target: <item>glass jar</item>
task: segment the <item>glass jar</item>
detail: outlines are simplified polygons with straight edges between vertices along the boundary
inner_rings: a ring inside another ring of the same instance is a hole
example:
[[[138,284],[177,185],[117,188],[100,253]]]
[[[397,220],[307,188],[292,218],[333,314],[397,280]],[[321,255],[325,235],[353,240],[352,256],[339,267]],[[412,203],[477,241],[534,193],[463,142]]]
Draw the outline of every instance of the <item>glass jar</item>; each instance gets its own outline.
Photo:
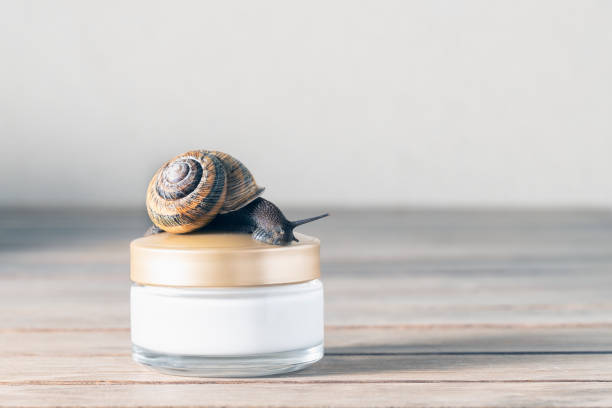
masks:
[[[162,233],[134,240],[131,244],[131,332],[134,360],[164,373],[193,376],[244,377],[268,375],[294,371],[315,363],[323,357],[323,288],[319,276],[319,240],[299,233],[299,242],[283,247],[258,243],[245,234],[200,233],[181,235]]]

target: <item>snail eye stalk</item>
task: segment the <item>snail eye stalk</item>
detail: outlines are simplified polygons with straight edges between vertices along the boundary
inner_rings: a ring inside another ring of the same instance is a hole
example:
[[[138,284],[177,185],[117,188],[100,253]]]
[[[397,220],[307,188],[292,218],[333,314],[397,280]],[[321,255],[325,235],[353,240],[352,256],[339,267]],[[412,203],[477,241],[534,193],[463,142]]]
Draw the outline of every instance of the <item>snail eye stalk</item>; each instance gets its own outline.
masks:
[[[312,222],[319,219],[329,216],[329,214],[327,213],[321,215],[305,219],[290,222],[293,228],[307,223]]]

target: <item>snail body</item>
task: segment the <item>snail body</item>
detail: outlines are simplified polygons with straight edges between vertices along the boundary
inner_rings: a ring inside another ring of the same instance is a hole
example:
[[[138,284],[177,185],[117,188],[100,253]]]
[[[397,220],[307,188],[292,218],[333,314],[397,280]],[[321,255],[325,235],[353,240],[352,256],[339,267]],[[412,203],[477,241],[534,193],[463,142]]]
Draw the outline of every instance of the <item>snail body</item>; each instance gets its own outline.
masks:
[[[206,228],[217,231],[238,232],[251,233],[254,239],[268,244],[279,245],[287,245],[294,241],[299,241],[294,235],[293,230],[298,226],[328,216],[328,214],[324,214],[314,217],[296,221],[288,221],[281,210],[273,203],[260,197],[258,197],[250,203],[236,211],[218,215]]]
[[[154,225],[148,230],[147,234],[165,231],[173,233],[185,233],[204,228],[219,231],[251,233],[254,240],[275,245],[286,245],[297,240],[293,234],[293,228],[326,216],[328,214],[297,221],[288,221],[277,206],[259,196],[265,189],[258,186],[249,170],[238,160],[226,153],[207,150],[193,150],[175,157],[167,162],[155,173],[148,186],[146,197],[146,205],[149,216]]]

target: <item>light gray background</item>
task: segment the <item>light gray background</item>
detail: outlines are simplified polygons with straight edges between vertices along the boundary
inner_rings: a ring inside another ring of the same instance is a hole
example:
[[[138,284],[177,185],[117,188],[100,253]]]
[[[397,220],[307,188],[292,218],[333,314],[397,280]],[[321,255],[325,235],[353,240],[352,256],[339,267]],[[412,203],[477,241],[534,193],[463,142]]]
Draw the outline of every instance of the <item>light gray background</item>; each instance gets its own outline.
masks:
[[[270,197],[282,205],[612,205],[612,1],[302,1],[178,2],[176,1],[0,1],[0,174],[2,186],[0,205],[142,205],[147,180],[164,160],[191,148],[214,148],[232,153],[247,165]]]

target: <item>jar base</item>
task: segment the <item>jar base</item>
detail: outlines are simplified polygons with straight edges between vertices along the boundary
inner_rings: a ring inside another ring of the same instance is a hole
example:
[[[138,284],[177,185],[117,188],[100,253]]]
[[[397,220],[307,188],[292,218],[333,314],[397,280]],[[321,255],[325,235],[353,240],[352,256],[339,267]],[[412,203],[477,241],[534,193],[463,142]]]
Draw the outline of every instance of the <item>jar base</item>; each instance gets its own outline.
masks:
[[[132,354],[134,361],[166,374],[182,376],[209,377],[259,377],[287,373],[303,369],[319,361],[324,355],[323,342],[313,347],[285,352],[238,356],[202,356],[170,354],[153,351],[134,345]]]

